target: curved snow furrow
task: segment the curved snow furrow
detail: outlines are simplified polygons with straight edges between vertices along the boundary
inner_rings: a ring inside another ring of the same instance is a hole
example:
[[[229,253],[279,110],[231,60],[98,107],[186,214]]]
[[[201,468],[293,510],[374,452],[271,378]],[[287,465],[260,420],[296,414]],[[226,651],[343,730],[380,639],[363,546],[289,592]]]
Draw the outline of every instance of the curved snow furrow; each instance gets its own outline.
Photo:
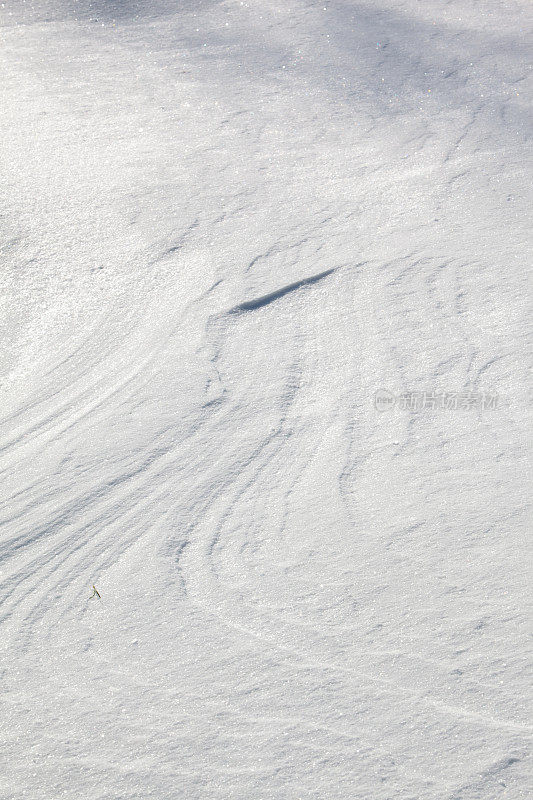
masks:
[[[432,697],[424,699],[419,692],[403,687],[399,687],[399,691],[406,693],[413,697],[417,703],[420,702],[445,713],[471,720],[478,720],[483,723],[497,728],[501,726],[510,730],[523,731],[530,731],[527,727],[519,724],[495,719],[475,711],[470,711],[457,708]],[[249,500],[252,500],[253,494],[261,493],[261,486],[257,482],[265,468],[276,469],[273,461],[271,464],[260,465],[256,475],[252,476],[245,485],[240,496],[242,500],[248,490],[250,495]],[[247,630],[250,635],[255,635],[251,630],[231,621],[235,619],[235,609],[242,613],[243,607],[243,598],[239,596],[237,604],[231,603],[233,610],[231,620],[226,615],[221,616],[219,610],[218,615],[222,621],[231,625],[236,624],[239,629]],[[229,504],[230,510],[238,518],[243,516],[244,508],[239,507],[239,497],[233,496]],[[219,531],[221,526],[228,522],[228,510],[222,514],[216,527]],[[224,558],[224,547],[220,548],[220,532],[216,540],[218,547],[218,559],[220,563]],[[242,534],[242,540],[249,542],[253,535],[253,530],[249,530]],[[254,528],[261,528],[261,517],[254,513]],[[220,607],[220,601],[225,607],[230,600],[221,593],[220,600],[215,603]],[[239,567],[230,559],[233,573],[239,573]],[[268,484],[268,499],[272,501],[272,484]],[[395,682],[389,680],[388,685],[396,686]],[[371,679],[371,674],[365,676]],[[234,546],[232,552],[236,551]],[[201,573],[201,569],[196,571]],[[207,594],[204,589],[203,594]]]
[[[211,606],[204,606],[210,615],[214,616],[224,626],[237,631],[249,638],[259,642],[262,648],[270,649],[283,654],[283,662],[288,664],[297,669],[325,671],[331,671],[355,676],[366,684],[382,687],[394,694],[398,694],[408,698],[409,702],[416,706],[424,706],[437,711],[442,715],[456,717],[465,720],[467,724],[474,726],[489,727],[533,735],[533,727],[506,720],[495,719],[485,714],[470,711],[464,708],[452,706],[426,694],[422,691],[403,686],[394,681],[376,676],[358,669],[354,669],[311,657],[309,653],[293,649],[244,626],[221,614]],[[195,601],[200,602],[197,595]]]
[[[250,454],[249,465],[251,465],[251,476],[245,478],[244,486],[235,489],[231,497],[231,501],[216,526],[209,540],[205,545],[205,552],[207,564],[206,568],[215,575],[217,574],[213,564],[213,558],[214,552],[222,547],[220,539],[223,527],[227,517],[231,514],[234,506],[238,505],[240,499],[255,482],[261,472],[271,461],[280,446],[277,442],[280,430],[274,432],[267,438]],[[238,478],[247,475],[247,465],[243,465],[238,471]],[[269,450],[275,450],[273,455]]]
[[[254,465],[254,472],[243,477],[242,485],[216,523],[216,539],[207,552],[212,560],[216,554],[217,565],[215,573],[220,584],[222,570],[227,573],[226,580],[244,569],[254,583],[259,577],[257,569],[266,570],[271,558],[265,553],[259,553],[267,541],[269,550],[274,552],[277,545],[281,557],[286,545],[284,538],[291,495],[297,487],[308,464],[313,462],[320,450],[326,431],[308,431],[305,422],[295,415],[293,405],[300,387],[298,383],[294,396],[286,406],[277,433],[277,446],[274,452]],[[262,557],[262,562],[252,560],[245,566],[238,558],[239,541],[242,556],[244,549],[257,558]],[[331,417],[323,423],[327,427],[333,424],[334,410]],[[241,597],[238,609],[246,605],[246,600]],[[268,602],[262,600],[261,607],[269,609]],[[231,531],[222,538],[224,527]],[[227,548],[226,540],[231,540],[231,550]],[[300,383],[305,373],[300,370]],[[213,560],[210,569],[215,569]],[[224,585],[219,588],[224,594]],[[276,509],[273,513],[270,506]]]
[[[271,623],[264,602],[250,604],[247,595],[230,590],[233,599],[221,595],[220,599],[209,605],[209,610],[217,609],[217,616],[223,623],[268,642],[274,647],[280,647],[280,641],[295,639],[307,642],[306,649],[282,648],[289,650],[300,658],[313,659],[320,666],[355,674],[370,682],[381,684],[392,687],[400,693],[411,697],[416,705],[428,706],[447,715],[455,716],[469,721],[477,721],[495,728],[504,728],[511,731],[532,733],[533,729],[529,726],[516,721],[502,720],[480,712],[475,708],[460,707],[452,705],[444,699],[449,692],[445,682],[445,673],[441,671],[439,676],[441,687],[431,687],[432,681],[428,679],[427,690],[413,689],[403,685],[397,681],[375,676],[387,659],[382,657],[393,654],[385,651],[368,650],[365,654],[368,665],[374,667],[373,673],[359,669],[349,668],[327,661],[327,655],[318,662],[317,657],[323,646],[318,629],[307,624],[305,637],[295,635],[294,626],[303,625],[297,621],[281,606],[278,611],[283,611],[283,615],[279,615],[280,623]],[[461,684],[462,693],[471,694],[476,687],[466,678]],[[330,653],[334,648],[335,642],[333,637],[326,647]],[[350,628],[344,630],[335,628],[338,634],[349,634]],[[498,688],[487,684],[485,688],[493,692]],[[238,575],[240,570],[233,564],[233,572]],[[415,663],[418,658],[414,655],[408,658]],[[242,622],[243,616],[248,620],[247,625]],[[433,664],[439,665],[438,660],[432,659]],[[420,662],[429,661],[419,656]],[[264,631],[268,631],[270,636],[265,636]],[[362,651],[358,647],[359,659]],[[258,637],[257,630],[263,631]],[[253,531],[249,531],[249,536],[253,536]],[[483,696],[479,701],[485,703]],[[439,696],[441,689],[444,697]]]
[[[5,9],[4,167],[7,250],[7,347],[0,473],[3,483],[0,627],[6,702],[4,794],[8,796],[220,800],[254,798],[328,800],[527,798],[524,605],[525,453],[524,351],[527,232],[525,2],[513,0],[507,14],[496,0],[415,3],[392,0],[362,3],[154,0],[143,5],[81,2],[75,15],[66,0],[43,0],[42,9]],[[409,392],[495,391],[507,400],[491,414],[407,408]],[[378,388],[395,395],[394,408],[374,408]]]
[[[36,579],[45,597],[65,587],[73,580],[80,581],[83,575],[95,574],[106,564],[112,563],[115,556],[137,540],[137,535],[122,534],[120,545],[106,544],[113,528],[129,527],[128,518],[135,515],[140,504],[144,507],[166,494],[165,475],[175,480],[179,473],[191,468],[192,464],[185,463],[180,470],[172,454],[177,445],[171,445],[157,453],[119,481],[114,481],[113,486],[106,485],[86,496],[73,501],[69,509],[63,510],[61,517],[43,527],[40,535],[46,537],[48,547],[50,529],[57,529],[60,537],[60,544],[46,556],[46,570],[34,570],[43,559],[42,555],[38,556],[30,566],[29,590],[16,600],[16,609],[24,599],[34,596]],[[29,627],[47,613],[48,609],[40,595],[30,606],[24,605],[24,611]],[[98,516],[82,528],[76,527],[70,531],[72,515],[78,508],[85,517],[89,512],[94,518],[95,510]],[[19,594],[26,581],[20,573],[12,578]],[[196,429],[190,436],[189,450],[194,452],[196,433],[202,434],[202,429]],[[38,536],[34,528],[20,547],[31,541],[34,546]],[[52,584],[46,580],[56,573],[61,577],[57,584]],[[143,486],[148,487],[152,486],[159,487],[154,491],[142,491]],[[184,454],[186,439],[180,442],[182,459]],[[117,510],[124,507],[130,510],[122,516]],[[225,414],[230,417],[235,411],[225,409]],[[63,568],[68,561],[72,565],[68,571]],[[79,536],[85,530],[84,538],[80,544]],[[132,484],[132,479],[140,477],[141,483],[137,480]],[[114,496],[118,490],[122,497]],[[105,498],[104,506],[98,502]],[[76,543],[71,542],[75,533]],[[90,549],[85,548],[90,543]],[[253,452],[249,458],[253,459]]]
[[[215,534],[207,548],[207,558],[211,561],[216,549],[219,563],[223,558],[225,548],[220,538],[223,529],[229,522],[230,516],[244,514],[247,503],[242,501],[247,494],[252,502],[255,495],[261,497],[262,490],[261,477],[265,470],[271,471],[276,469],[275,464],[280,461],[281,468],[280,475],[285,484],[290,480],[286,469],[283,469],[282,455],[287,443],[298,440],[298,417],[291,419],[292,407],[302,384],[303,377],[302,354],[297,360],[293,357],[285,369],[286,373],[283,380],[284,389],[279,389],[276,398],[276,407],[278,408],[277,435],[283,434],[274,453],[254,464],[251,474],[243,474],[239,491],[231,499],[228,503],[226,511],[221,514],[215,527]],[[291,346],[297,352],[303,352],[308,344],[303,327],[305,323],[303,319],[298,319],[298,312],[295,308]],[[224,363],[224,337],[228,332],[224,333],[224,325],[219,323],[218,330],[217,359],[222,375],[228,368]],[[273,293],[267,296],[267,303],[253,303],[253,310],[260,310],[272,300],[281,298],[291,290],[307,285],[308,281],[304,280],[290,287],[285,291]],[[242,535],[243,546],[250,548],[253,537],[252,531],[248,531]],[[261,514],[257,507],[255,518],[255,526],[260,526]],[[314,443],[313,456],[320,444]],[[298,454],[293,452],[292,457],[298,459]],[[272,487],[269,483],[268,490],[271,494]],[[303,459],[310,456],[309,451]],[[303,432],[306,428],[300,424]],[[234,569],[239,570],[236,563]],[[296,475],[295,482],[299,479]],[[282,528],[279,537],[283,533]]]
[[[131,406],[131,395],[139,394],[154,375],[148,375],[140,379],[141,374],[154,362],[159,354],[159,360],[163,361],[163,353],[170,340],[185,322],[185,319],[167,335],[159,345],[156,351],[152,351],[149,357],[136,367],[132,373],[108,391],[103,393],[89,406],[84,409],[78,410],[77,414],[66,423],[50,432],[51,437],[48,444],[60,441],[61,437],[77,425],[90,420],[93,425],[98,421],[91,418],[96,415],[104,423],[115,413],[119,411],[126,399]],[[115,485],[127,481],[139,472],[145,470],[156,459],[167,451],[160,454],[156,453],[130,471],[108,483],[103,484],[86,495],[75,499],[71,504],[72,508],[83,508],[90,503],[92,499],[107,491]],[[42,529],[45,533],[57,524],[65,522],[70,513],[68,509],[60,516]],[[0,525],[19,523],[24,510],[15,517],[7,518],[1,521]],[[56,420],[61,414],[61,410],[56,409],[47,419]],[[8,547],[14,546],[18,547],[25,539],[19,539],[7,543]],[[126,397],[121,396],[127,391]],[[33,449],[34,456],[37,451]],[[39,538],[38,532],[35,538]],[[30,505],[30,514],[32,509]]]
[[[271,464],[261,465],[261,472],[244,486],[244,492],[248,492],[249,498],[239,505],[232,501],[229,509],[236,518],[250,516],[253,520],[253,528],[242,532],[242,542],[248,542],[254,537],[254,530],[260,530],[263,516],[260,499],[263,493],[267,496],[262,505],[272,504],[277,507],[281,501],[272,493],[278,482],[283,485],[282,495],[286,497],[298,483],[307,463],[315,458],[321,443],[321,437],[312,429],[307,433],[305,421],[292,408],[292,417],[285,416],[287,429],[292,435],[283,441],[283,449]],[[299,385],[312,386],[313,375],[320,362],[316,360],[307,366],[308,374],[300,373]],[[341,413],[342,404],[337,404],[329,413],[325,423],[326,428],[333,423],[336,415]],[[259,481],[265,467],[270,473],[279,470],[278,480]],[[279,529],[277,535],[282,553],[284,548],[283,535],[286,520],[278,523]],[[315,345],[305,339],[305,335],[302,331],[300,349],[311,348],[311,353]],[[235,545],[227,560],[232,566],[232,571],[237,574],[239,567],[231,561]],[[265,533],[270,541],[274,532],[269,524]],[[224,547],[218,554],[218,561],[222,563],[224,556]],[[286,450],[285,462],[291,465],[290,471],[283,463],[283,454]],[[300,319],[299,327],[305,331],[305,323]],[[223,517],[217,524],[217,529],[226,521]],[[302,391],[302,403],[306,403],[305,391]],[[251,510],[247,512],[246,507],[253,502]],[[254,503],[254,493],[257,497]],[[266,565],[260,565],[263,570]],[[280,468],[276,466],[279,461]],[[293,397],[291,403],[295,403]]]
[[[83,390],[58,406],[53,407],[42,419],[0,445],[0,453],[9,452],[10,457],[20,444],[24,447],[33,446],[35,440],[47,435],[41,447],[45,446],[73,427],[79,424],[103,406],[107,412],[109,400],[120,396],[133,383],[138,382],[141,377],[156,360],[161,359],[162,354],[172,338],[186,325],[187,317],[195,304],[194,302],[182,309],[183,318],[166,333],[157,338],[155,347],[141,362],[135,363],[130,371],[123,371],[123,361],[120,357],[121,369],[119,373],[113,367],[117,357],[117,351],[113,351],[113,359],[109,365],[100,361],[98,371],[113,375],[113,384],[109,387],[109,376],[92,382],[91,388]],[[81,405],[88,400],[87,405]],[[54,423],[50,427],[47,423]]]
[[[75,577],[79,579],[85,574],[93,574],[101,569],[103,556],[122,551],[137,540],[137,534],[125,534],[116,542],[108,537],[113,528],[128,528],[128,518],[136,516],[139,507],[143,508],[165,495],[167,490],[163,475],[167,474],[174,480],[181,470],[185,471],[188,465],[177,466],[183,457],[183,450],[176,456],[177,445],[173,443],[154,454],[145,462],[119,480],[114,481],[112,486],[105,484],[89,495],[79,497],[57,517],[39,530],[32,529],[16,543],[8,542],[5,548],[4,558],[31,544],[34,550],[38,540],[42,539],[46,554],[40,553],[21,571],[5,579],[15,587],[3,596],[3,604],[15,592],[20,593],[27,581],[31,585],[15,602],[15,610],[26,597],[33,596],[35,588],[47,576],[53,576],[57,573],[63,588]],[[60,566],[70,560],[77,551],[81,551],[67,574],[63,573]],[[92,515],[92,520],[80,527],[76,525],[75,516],[82,517]],[[51,549],[50,532],[61,541]],[[46,593],[57,587],[45,583],[42,591]],[[188,438],[194,440],[200,432],[195,428]],[[119,498],[110,494],[110,489],[123,492]],[[25,613],[27,621],[32,619],[32,613],[26,608]],[[9,561],[5,561],[4,569],[8,569]],[[182,449],[187,440],[180,442]],[[112,563],[114,558],[109,558],[107,563]],[[105,499],[105,503],[97,503],[101,499]],[[189,446],[194,449],[194,441]],[[11,615],[9,608],[5,614]],[[41,604],[38,600],[35,609]],[[59,556],[64,557],[57,563]]]
[[[34,543],[43,536],[49,535],[54,530],[58,532],[77,515],[83,515],[91,505],[97,504],[99,499],[106,498],[104,506],[112,510],[118,503],[125,504],[139,492],[141,486],[153,483],[157,484],[157,479],[166,472],[174,474],[177,458],[171,454],[179,447],[191,449],[194,453],[194,445],[190,442],[198,435],[202,434],[202,425],[215,425],[211,413],[193,419],[178,443],[167,433],[161,434],[171,441],[154,450],[152,445],[147,447],[148,455],[142,452],[134,459],[138,462],[130,469],[121,475],[113,477],[112,481],[104,480],[84,494],[79,494],[49,520],[36,529],[32,521],[35,510],[31,499],[27,508],[21,512],[16,520],[19,527],[24,513],[28,518],[26,525],[32,526],[26,533],[13,540],[6,542],[3,552],[4,556],[30,542]],[[119,498],[113,497],[113,492],[125,490]],[[102,524],[103,519],[96,519],[94,525]],[[47,511],[45,506],[45,514],[52,515],[54,510]],[[129,485],[136,478],[140,479],[133,486]],[[16,522],[14,518],[3,523]]]

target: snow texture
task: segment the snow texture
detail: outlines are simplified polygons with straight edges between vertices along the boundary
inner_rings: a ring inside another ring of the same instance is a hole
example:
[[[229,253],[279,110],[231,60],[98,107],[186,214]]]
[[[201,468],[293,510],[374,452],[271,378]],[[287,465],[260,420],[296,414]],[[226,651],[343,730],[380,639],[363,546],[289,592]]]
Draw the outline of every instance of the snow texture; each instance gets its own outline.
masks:
[[[3,504],[0,518],[1,798],[37,800],[526,800],[532,797],[527,534],[530,520],[527,429],[531,421],[529,291],[531,179],[529,54],[532,7],[529,0],[26,0],[5,0],[1,7],[1,167],[0,466]],[[390,407],[375,407],[378,391],[395,398]]]

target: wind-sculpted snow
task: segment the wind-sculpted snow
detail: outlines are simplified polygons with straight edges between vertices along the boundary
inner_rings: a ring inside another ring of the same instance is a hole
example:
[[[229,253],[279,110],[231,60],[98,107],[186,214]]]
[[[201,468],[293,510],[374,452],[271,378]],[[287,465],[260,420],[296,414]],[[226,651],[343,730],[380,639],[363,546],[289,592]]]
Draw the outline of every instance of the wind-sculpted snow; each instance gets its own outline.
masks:
[[[0,9],[2,37],[0,387],[0,631],[2,702],[1,799],[190,800],[529,800],[531,784],[526,540],[530,515],[527,455],[530,231],[529,2],[350,1],[186,1],[17,0]]]
[[[335,270],[331,269],[310,277],[297,281],[272,292],[255,299],[239,303],[229,311],[230,315],[259,309],[283,297],[287,294],[313,284],[332,274]]]

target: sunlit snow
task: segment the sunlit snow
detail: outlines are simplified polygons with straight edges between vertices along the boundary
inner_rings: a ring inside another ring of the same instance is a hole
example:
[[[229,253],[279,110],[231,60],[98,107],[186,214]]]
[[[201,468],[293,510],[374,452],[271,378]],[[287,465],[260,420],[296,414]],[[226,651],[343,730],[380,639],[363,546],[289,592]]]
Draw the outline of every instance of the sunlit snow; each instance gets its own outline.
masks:
[[[531,799],[527,546],[531,486],[528,466],[531,222],[530,0],[35,0],[5,0],[0,7],[0,253],[0,472],[0,635],[1,713],[0,798],[12,800],[524,800]]]

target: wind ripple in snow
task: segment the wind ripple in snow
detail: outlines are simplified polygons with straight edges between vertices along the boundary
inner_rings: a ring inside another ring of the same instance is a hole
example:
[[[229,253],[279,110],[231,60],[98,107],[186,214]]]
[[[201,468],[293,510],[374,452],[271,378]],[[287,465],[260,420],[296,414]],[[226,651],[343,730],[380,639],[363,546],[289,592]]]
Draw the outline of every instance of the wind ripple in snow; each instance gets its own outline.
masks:
[[[16,3],[2,10],[3,204],[2,406],[0,468],[5,503],[0,524],[4,768],[0,796],[35,798],[306,798],[339,800],[529,798],[524,550],[528,516],[527,460],[523,435],[527,413],[527,272],[528,231],[526,4],[447,2],[310,3],[224,2],[76,3],[48,0],[36,7]],[[488,391],[501,395],[495,412],[375,411],[372,398],[376,391]],[[95,582],[102,599],[88,599]]]

